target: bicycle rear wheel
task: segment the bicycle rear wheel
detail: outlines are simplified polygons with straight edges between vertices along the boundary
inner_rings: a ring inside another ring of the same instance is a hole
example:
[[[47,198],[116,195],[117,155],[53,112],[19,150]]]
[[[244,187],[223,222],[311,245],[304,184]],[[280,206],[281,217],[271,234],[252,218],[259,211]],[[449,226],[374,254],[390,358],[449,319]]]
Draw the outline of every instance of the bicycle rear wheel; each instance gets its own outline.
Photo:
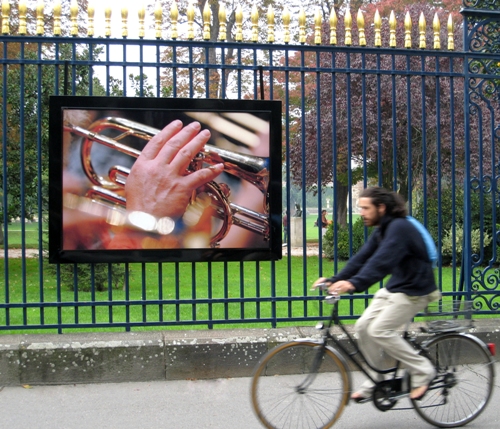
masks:
[[[348,400],[348,395],[350,386],[348,370],[342,359],[331,349],[323,347],[313,342],[294,341],[277,347],[268,352],[261,360],[256,369],[253,378],[251,388],[252,405],[260,421],[269,429],[290,428],[330,428],[340,416]]]
[[[494,379],[494,371],[493,360],[486,346],[475,337],[463,334],[452,334],[437,337],[425,347],[437,370],[438,375],[421,401],[412,400],[415,409],[422,418],[435,426],[448,428],[462,426],[479,416],[486,406],[491,396]]]

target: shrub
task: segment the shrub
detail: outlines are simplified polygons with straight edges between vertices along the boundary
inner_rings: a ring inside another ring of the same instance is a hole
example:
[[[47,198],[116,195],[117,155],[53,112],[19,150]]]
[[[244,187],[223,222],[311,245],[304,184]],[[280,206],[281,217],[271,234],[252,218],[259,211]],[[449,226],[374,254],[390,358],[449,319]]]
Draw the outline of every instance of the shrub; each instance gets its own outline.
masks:
[[[457,261],[460,262],[462,258],[463,248],[463,226],[457,226],[455,233],[455,241],[453,244],[453,233],[452,229],[448,230],[443,238],[441,251],[443,259],[443,262],[449,263],[453,255],[453,252],[455,248]],[[472,252],[475,254],[479,254],[491,244],[492,238],[488,233],[484,233],[479,229],[473,229],[471,235],[471,242]]]
[[[323,252],[326,257],[333,259],[335,255],[335,250],[338,258],[342,260],[348,260],[353,254],[357,253],[365,241],[365,227],[362,218],[358,218],[352,226],[352,233],[349,226],[343,227],[337,224],[336,226],[337,230],[337,242],[334,244],[334,233],[333,224],[329,226],[323,238]],[[367,232],[368,235],[372,232],[370,227]],[[350,243],[352,246],[352,254],[350,251]],[[350,242],[350,237],[351,235],[352,245]]]

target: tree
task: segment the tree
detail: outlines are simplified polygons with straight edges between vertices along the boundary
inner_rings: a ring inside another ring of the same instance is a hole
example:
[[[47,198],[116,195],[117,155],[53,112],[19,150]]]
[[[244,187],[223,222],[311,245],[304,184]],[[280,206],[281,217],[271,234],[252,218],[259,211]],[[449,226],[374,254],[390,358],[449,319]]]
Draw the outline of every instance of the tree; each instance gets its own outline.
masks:
[[[348,74],[321,73],[316,88],[317,74],[306,76],[296,90],[306,85],[305,110],[293,126],[293,135],[291,139],[291,167],[295,183],[302,183],[302,166],[306,168],[305,182],[301,185],[313,190],[320,182],[322,186],[333,182],[337,190],[338,218],[341,225],[346,223],[347,186],[354,184],[361,173],[378,178],[378,182],[389,188],[398,188],[405,197],[409,197],[408,191],[422,186],[422,179],[433,190],[442,177],[437,177],[438,167],[445,178],[457,173],[441,163],[436,154],[438,146],[444,156],[451,151],[449,133],[438,133],[437,129],[449,130],[450,124],[455,124],[455,141],[463,143],[463,102],[463,82],[457,79],[453,81],[454,91],[450,97],[451,79],[434,79],[417,75],[419,70],[435,70],[439,63],[440,70],[449,70],[449,60],[445,58],[437,60],[430,56],[423,56],[424,60],[413,58],[408,65],[405,57],[401,55],[392,57],[373,54],[325,53],[319,55],[308,53],[298,59],[306,64],[328,68],[334,66],[340,69],[352,68],[353,72]],[[432,22],[435,11],[427,2],[407,6],[413,22],[417,22],[421,13],[425,15],[428,22]],[[372,74],[367,75],[356,71],[365,69],[376,70],[378,66],[382,70],[410,70],[418,72],[413,77]],[[404,43],[404,11],[396,14],[398,25],[396,31],[399,47]],[[366,22],[367,46],[374,46],[374,33],[371,29],[371,22]],[[326,24],[323,29],[323,44],[329,43],[329,30]],[[389,34],[388,19],[383,19],[382,34]],[[418,25],[413,25],[412,41],[418,41]],[[343,20],[339,20],[338,35],[344,35]],[[427,46],[432,46],[432,34],[427,32]],[[408,145],[413,146],[412,159],[408,160]],[[452,101],[455,102],[454,116],[450,118]],[[444,11],[438,10],[442,20],[448,18]],[[358,32],[353,28],[353,40],[357,40]],[[408,172],[412,172],[412,183],[408,182]],[[318,162],[321,166],[321,176],[318,178]],[[425,113],[422,109],[422,96],[425,101]],[[454,63],[455,70],[459,71],[461,65]],[[455,152],[462,153],[459,147],[454,147]],[[456,33],[455,41],[460,40]]]

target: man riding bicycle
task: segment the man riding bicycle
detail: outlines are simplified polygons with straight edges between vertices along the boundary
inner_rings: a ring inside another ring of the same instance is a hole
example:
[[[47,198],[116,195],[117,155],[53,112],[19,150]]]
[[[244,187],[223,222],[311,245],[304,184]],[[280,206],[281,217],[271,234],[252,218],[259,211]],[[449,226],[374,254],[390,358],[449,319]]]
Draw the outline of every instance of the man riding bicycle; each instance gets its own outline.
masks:
[[[429,360],[418,353],[397,331],[403,325],[409,322],[431,302],[441,298],[435,282],[432,264],[423,237],[416,227],[406,218],[407,212],[404,200],[398,194],[379,187],[372,187],[362,191],[359,198],[359,205],[365,226],[377,228],[357,254],[353,256],[342,270],[336,275],[330,278],[320,278],[313,284],[329,283],[329,293],[363,292],[372,285],[391,275],[384,288],[377,291],[371,303],[355,324],[355,330],[359,340],[358,344],[365,357],[373,367],[381,369],[384,359],[383,353],[401,362],[411,375],[410,399],[421,399],[435,375],[435,369]],[[371,398],[373,383],[368,380],[350,397],[358,402]]]

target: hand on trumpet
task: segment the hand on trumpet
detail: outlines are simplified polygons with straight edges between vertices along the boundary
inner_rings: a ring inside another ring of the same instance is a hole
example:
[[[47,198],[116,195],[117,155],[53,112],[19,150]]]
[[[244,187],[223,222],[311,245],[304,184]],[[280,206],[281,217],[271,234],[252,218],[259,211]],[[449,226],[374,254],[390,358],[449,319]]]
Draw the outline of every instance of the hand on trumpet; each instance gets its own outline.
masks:
[[[199,153],[210,138],[210,132],[206,130],[201,131],[201,125],[197,122],[191,123],[184,127],[181,121],[175,120],[167,126],[150,140],[144,148],[134,164],[126,181],[125,191],[127,202],[127,211],[135,211],[146,212],[158,218],[169,217],[175,220],[183,215],[190,200],[193,191],[208,182],[213,180],[223,171],[224,167],[222,163],[187,174],[187,170],[192,159]]]

